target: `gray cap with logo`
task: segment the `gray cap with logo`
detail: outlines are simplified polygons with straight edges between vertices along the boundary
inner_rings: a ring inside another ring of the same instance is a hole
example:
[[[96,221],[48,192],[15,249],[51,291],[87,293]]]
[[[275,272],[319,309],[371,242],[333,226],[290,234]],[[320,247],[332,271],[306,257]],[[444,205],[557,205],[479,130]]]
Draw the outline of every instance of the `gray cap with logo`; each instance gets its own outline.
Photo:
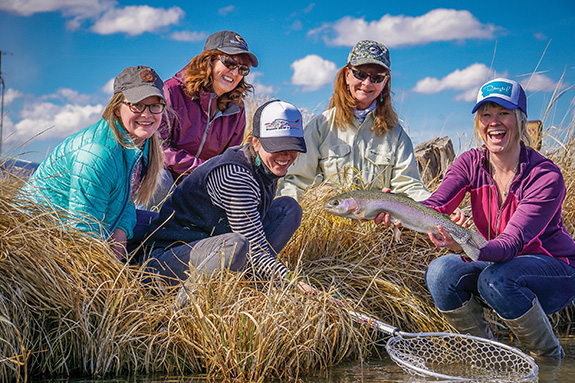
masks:
[[[245,40],[238,34],[232,31],[219,31],[209,36],[206,40],[203,51],[212,50],[218,50],[229,55],[244,54],[249,55],[253,67],[258,67],[258,62],[257,58],[253,53],[249,52],[248,46]]]
[[[122,93],[128,102],[133,103],[137,103],[146,98],[152,96],[157,96],[165,100],[163,93],[163,82],[156,72],[151,68],[147,66],[138,66],[134,67],[127,67],[114,79],[114,93]]]
[[[389,51],[386,46],[378,42],[371,40],[362,40],[355,44],[348,57],[347,63],[352,66],[358,66],[368,64],[374,64],[382,66],[389,70],[391,66]]]

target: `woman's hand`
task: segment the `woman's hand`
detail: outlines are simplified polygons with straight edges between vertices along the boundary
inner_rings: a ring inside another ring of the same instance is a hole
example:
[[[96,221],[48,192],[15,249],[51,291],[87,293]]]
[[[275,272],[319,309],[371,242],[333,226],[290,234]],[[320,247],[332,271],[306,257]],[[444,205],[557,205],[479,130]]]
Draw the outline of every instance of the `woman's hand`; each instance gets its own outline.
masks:
[[[392,223],[391,220],[391,216],[386,212],[381,212],[374,220],[374,221],[376,225],[380,225],[382,222],[386,228],[390,227]],[[383,187],[382,192],[386,193],[390,193],[392,191],[388,188],[384,188]],[[401,226],[402,225],[398,222],[395,226]]]
[[[464,251],[458,243],[454,241],[453,237],[441,226],[437,226],[437,229],[441,235],[437,236],[432,233],[428,233],[430,240],[438,247],[443,248],[447,248],[457,253]]]
[[[472,222],[472,221],[468,219],[465,215],[465,214],[460,208],[456,208],[452,215],[451,216],[451,220],[457,224],[466,228],[471,226]]]
[[[127,241],[127,235],[122,229],[116,228],[110,237],[111,241],[111,246],[114,253],[119,261],[121,261],[126,257],[127,253],[126,247]]]

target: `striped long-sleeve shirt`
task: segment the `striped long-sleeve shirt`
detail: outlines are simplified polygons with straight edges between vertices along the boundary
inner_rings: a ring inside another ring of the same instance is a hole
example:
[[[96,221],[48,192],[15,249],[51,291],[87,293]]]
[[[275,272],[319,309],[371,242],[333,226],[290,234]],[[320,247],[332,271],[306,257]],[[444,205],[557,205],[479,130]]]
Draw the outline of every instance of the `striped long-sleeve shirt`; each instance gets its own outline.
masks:
[[[250,260],[258,275],[262,273],[268,278],[272,278],[278,275],[282,278],[286,277],[289,271],[282,263],[277,260],[276,255],[266,238],[258,205],[261,199],[260,188],[251,173],[241,166],[231,164],[216,168],[207,178],[207,191],[214,205],[225,210],[231,230],[246,237],[250,243]]]

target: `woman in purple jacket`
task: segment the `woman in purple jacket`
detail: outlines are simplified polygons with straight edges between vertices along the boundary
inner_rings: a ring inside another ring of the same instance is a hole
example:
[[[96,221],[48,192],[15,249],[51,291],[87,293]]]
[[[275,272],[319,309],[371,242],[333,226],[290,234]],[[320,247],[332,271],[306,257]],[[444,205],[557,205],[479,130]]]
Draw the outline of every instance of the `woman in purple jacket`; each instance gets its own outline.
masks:
[[[249,51],[247,43],[239,34],[231,31],[219,31],[208,37],[202,53],[195,57],[180,71],[173,77],[164,83],[164,93],[167,102],[175,112],[168,125],[165,120],[159,130],[164,142],[165,165],[171,176],[164,175],[161,191],[171,186],[174,181],[179,184],[188,174],[208,159],[223,153],[227,148],[241,144],[243,140],[246,119],[243,101],[252,88],[245,80],[250,71],[250,66],[257,67],[258,61],[255,55]],[[159,202],[165,195],[157,195],[154,202]]]
[[[562,310],[575,299],[575,243],[563,224],[561,214],[566,188],[560,169],[551,161],[529,147],[530,140],[526,130],[527,125],[525,92],[517,82],[499,77],[481,86],[473,113],[477,112],[475,116],[475,134],[484,146],[463,153],[448,170],[441,185],[424,204],[444,213],[451,213],[460,204],[466,193],[470,193],[473,218],[477,229],[489,242],[481,249],[478,261],[473,262],[458,254],[449,254],[431,261],[424,279],[437,306],[448,322],[460,332],[492,339],[493,335],[483,315],[483,307],[487,306],[498,314],[523,345],[533,354],[562,359],[564,352],[546,315]],[[442,238],[429,235],[434,244],[461,254],[462,248],[439,226]]]

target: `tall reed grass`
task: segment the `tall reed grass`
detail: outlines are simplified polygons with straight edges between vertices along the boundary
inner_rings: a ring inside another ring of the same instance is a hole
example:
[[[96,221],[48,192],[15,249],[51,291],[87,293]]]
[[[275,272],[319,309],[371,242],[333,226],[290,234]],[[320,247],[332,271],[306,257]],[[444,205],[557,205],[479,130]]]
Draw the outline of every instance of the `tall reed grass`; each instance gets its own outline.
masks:
[[[0,382],[27,381],[37,376],[56,375],[108,376],[161,373],[168,374],[204,374],[213,379],[259,382],[269,379],[295,380],[308,372],[317,372],[346,359],[361,359],[379,350],[373,348],[373,335],[366,328],[351,321],[345,309],[361,311],[407,331],[431,331],[449,329],[435,308],[424,285],[423,276],[428,262],[446,251],[432,247],[426,236],[403,229],[402,242],[395,242],[391,230],[368,223],[359,224],[327,214],[322,207],[325,200],[338,191],[319,188],[308,191],[302,202],[304,216],[301,226],[280,256],[299,276],[322,291],[312,295],[302,293],[290,283],[247,281],[242,275],[225,271],[187,283],[186,306],[178,305],[177,291],[150,287],[145,268],[120,264],[106,243],[66,226],[50,210],[13,196],[23,181],[10,171],[0,171],[0,280]],[[563,216],[570,234],[575,234],[575,155],[574,122],[570,119],[560,141],[546,138],[543,150],[563,171],[567,187]],[[555,327],[569,331],[573,321],[573,311],[570,307],[553,316]],[[332,304],[333,296],[341,297],[341,306]]]

